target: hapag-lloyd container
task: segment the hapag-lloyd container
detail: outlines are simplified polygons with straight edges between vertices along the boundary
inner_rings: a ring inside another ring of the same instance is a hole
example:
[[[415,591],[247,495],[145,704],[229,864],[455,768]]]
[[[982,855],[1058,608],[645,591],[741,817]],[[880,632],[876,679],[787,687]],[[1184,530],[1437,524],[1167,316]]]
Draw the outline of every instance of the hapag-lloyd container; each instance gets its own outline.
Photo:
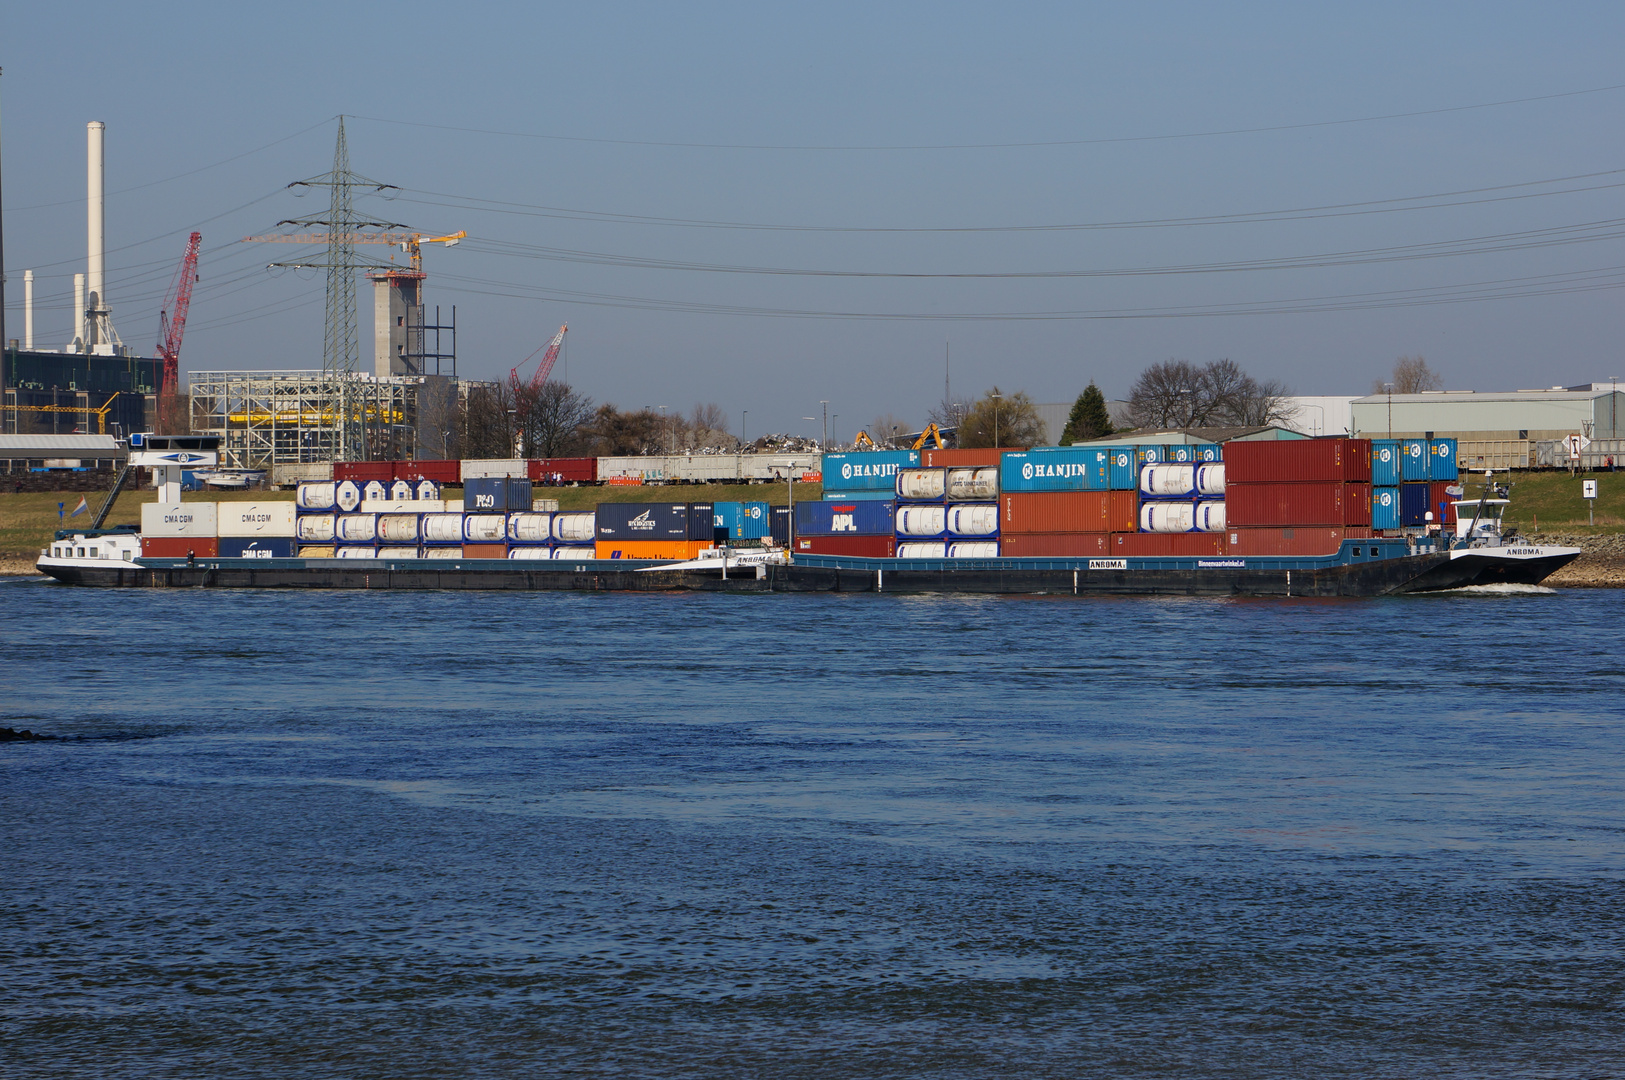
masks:
[[[1400,490],[1398,486],[1374,487],[1372,499],[1372,527],[1379,529],[1397,529],[1401,527]]]
[[[928,449],[921,451],[921,464],[926,467],[969,468],[998,467],[1004,450],[993,448],[945,449]]]
[[[530,510],[532,503],[532,485],[528,479],[517,479],[508,477],[465,478],[464,485],[464,503],[466,512],[491,513],[524,510]]]
[[[896,554],[896,538],[891,535],[804,535],[797,533],[794,550],[800,553],[872,558],[890,558]]]
[[[1401,464],[1401,448],[1398,440],[1372,440],[1372,482],[1374,487],[1397,487],[1402,481]]]
[[[899,502],[941,502],[947,495],[947,470],[939,468],[909,468],[899,470],[896,477],[896,495]]]
[[[1363,483],[1236,483],[1232,480],[1226,491],[1227,514],[1230,526],[1360,526],[1369,527],[1371,523],[1371,486]],[[1238,467],[1233,460],[1226,463],[1232,472]]]
[[[901,468],[919,467],[921,453],[912,449],[824,454],[821,467],[824,487],[828,491],[881,491],[889,498],[895,491],[896,473]]]
[[[679,539],[669,540],[600,540],[595,544],[595,558],[600,559],[626,559],[687,560],[696,558],[703,551],[713,546],[709,542]]]
[[[946,497],[949,502],[993,501],[997,499],[999,492],[999,468],[991,466],[981,467],[956,467],[948,469],[946,475]]]
[[[948,534],[952,537],[980,538],[997,536],[999,529],[1000,509],[998,503],[958,503],[947,506],[946,524]]]
[[[552,538],[556,543],[589,545],[596,539],[596,517],[594,513],[560,513],[553,516],[552,525]]]
[[[1001,536],[1021,533],[1092,533],[1131,532],[1137,529],[1138,501],[1135,491],[1049,492],[1004,493],[999,499]]]
[[[891,502],[859,501],[842,502],[819,501],[797,503],[795,508],[796,534],[798,539],[804,536],[893,536],[895,527],[895,504]],[[802,550],[798,542],[797,550]]]
[[[339,544],[375,543],[377,536],[377,516],[369,514],[342,514],[336,518],[334,538]]]
[[[536,545],[545,545],[551,541],[552,515],[548,513],[526,512],[516,512],[507,515],[506,536],[511,543]]]
[[[295,531],[296,538],[302,542],[329,543],[334,540],[337,516],[329,514],[315,514],[301,514],[296,518]]]
[[[294,504],[282,501],[271,503],[228,502],[217,504],[217,534],[222,537],[293,537],[296,517]]]
[[[425,514],[420,521],[420,536],[424,544],[458,546],[463,543],[463,514],[450,512]]]
[[[899,537],[939,537],[944,535],[946,531],[947,508],[941,505],[927,504],[899,505],[896,512],[896,532]]]
[[[1041,534],[1003,534],[1000,539],[1001,554],[1005,557],[1103,557],[1109,555],[1108,535],[1104,533],[1045,533]]]
[[[1370,440],[1338,438],[1267,441],[1239,441],[1225,444],[1226,482],[1232,490],[1238,485],[1260,483],[1321,483],[1325,482],[1370,483],[1372,462]]]
[[[1047,448],[1005,453],[1000,463],[998,480],[1000,493],[1031,492],[1103,491],[1108,488],[1110,453],[1106,450],[1075,447]],[[1125,452],[1125,459],[1132,457],[1131,452]]]
[[[379,544],[400,545],[415,545],[419,543],[421,536],[420,524],[422,515],[412,514],[380,514],[376,520],[376,537]]]
[[[142,505],[140,534],[144,537],[172,537],[215,538],[218,534],[218,521],[217,504],[212,502],[191,502],[178,504],[165,504],[147,503]]]

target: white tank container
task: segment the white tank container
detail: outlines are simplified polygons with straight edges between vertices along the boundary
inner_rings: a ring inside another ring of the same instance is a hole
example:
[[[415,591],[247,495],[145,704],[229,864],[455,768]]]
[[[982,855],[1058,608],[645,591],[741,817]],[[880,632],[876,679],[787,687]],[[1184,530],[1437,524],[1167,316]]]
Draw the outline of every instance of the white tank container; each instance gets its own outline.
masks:
[[[423,515],[420,521],[420,538],[424,543],[461,545],[462,539],[462,513],[431,513]]]
[[[361,488],[352,481],[344,481],[335,483],[334,503],[341,512],[355,512],[359,507],[362,497]]]
[[[1158,533],[1179,533],[1192,531],[1195,523],[1195,508],[1193,504],[1185,502],[1153,502],[1142,505],[1140,513],[1140,531]]]
[[[390,485],[388,497],[396,501],[413,499],[414,495],[412,485],[404,480],[397,480]]]
[[[591,543],[596,540],[596,519],[594,513],[561,513],[553,515],[552,524],[552,537],[556,542]]]
[[[958,542],[948,544],[948,558],[982,559],[997,558],[999,554],[999,544],[995,541],[977,541],[973,542]]]
[[[552,515],[548,513],[526,512],[515,512],[507,515],[507,540],[518,543],[547,543],[551,538]]]
[[[557,547],[552,549],[554,560],[590,560],[596,558],[596,549],[592,547]]]
[[[377,559],[376,549],[370,546],[341,546],[336,549],[336,557],[342,559]]]
[[[1195,529],[1200,532],[1223,532],[1226,528],[1226,504],[1222,501],[1206,501],[1196,504],[1195,519]]]
[[[1158,464],[1144,466],[1140,475],[1140,492],[1150,497],[1188,497],[1194,494],[1196,465],[1188,464]]]
[[[421,537],[420,526],[420,514],[383,514],[377,518],[377,538],[380,543],[417,545]]]
[[[301,514],[295,520],[295,534],[297,539],[303,542],[331,542],[335,539],[336,517],[330,514]]]
[[[390,498],[388,487],[382,482],[374,480],[366,483],[362,490],[362,500],[382,501]]]
[[[336,505],[336,494],[337,484],[330,482],[299,483],[296,492],[295,505],[299,511],[313,511],[332,510]]]
[[[941,559],[947,557],[946,550],[947,545],[943,542],[910,542],[898,544],[896,550],[896,557],[900,559]]]
[[[419,549],[415,546],[392,546],[390,547],[380,547],[377,551],[377,557],[383,559],[415,559],[419,557]]]
[[[1197,466],[1196,479],[1196,490],[1198,495],[1205,496],[1222,496],[1225,492],[1225,467],[1223,463],[1212,463]]]
[[[946,515],[947,529],[950,535],[964,537],[983,537],[997,535],[999,528],[999,507],[997,503],[967,503],[948,506]]]
[[[441,498],[440,486],[431,480],[422,480],[416,486],[416,498],[420,500],[437,500]]]
[[[523,547],[519,548],[511,548],[508,554],[509,560],[550,560],[552,556],[552,549],[545,547]]]
[[[921,501],[942,500],[946,494],[946,470],[939,468],[912,468],[897,470],[895,491],[899,499]]]
[[[931,505],[899,506],[896,511],[896,531],[899,536],[916,536],[929,537],[942,535],[946,530],[947,507]]]
[[[946,498],[951,501],[982,501],[997,500],[999,492],[999,471],[997,467],[949,468],[946,473]]]
[[[377,516],[369,514],[342,514],[337,517],[334,537],[340,543],[371,543],[377,540]]]
[[[429,559],[462,559],[463,550],[461,546],[446,546],[444,547],[426,547],[422,557]]]
[[[468,543],[502,543],[506,541],[506,514],[465,514],[463,518],[463,540]]]

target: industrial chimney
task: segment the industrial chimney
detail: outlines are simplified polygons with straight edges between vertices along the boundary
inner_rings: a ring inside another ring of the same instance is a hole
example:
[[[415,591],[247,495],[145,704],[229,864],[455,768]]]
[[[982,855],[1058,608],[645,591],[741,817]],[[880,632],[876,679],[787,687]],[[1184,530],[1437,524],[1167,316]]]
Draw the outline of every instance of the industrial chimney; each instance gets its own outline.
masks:
[[[95,355],[114,356],[120,351],[121,343],[112,325],[105,290],[105,213],[104,122],[94,121],[87,124],[87,225],[88,243],[87,292],[83,314],[85,326],[85,351]]]

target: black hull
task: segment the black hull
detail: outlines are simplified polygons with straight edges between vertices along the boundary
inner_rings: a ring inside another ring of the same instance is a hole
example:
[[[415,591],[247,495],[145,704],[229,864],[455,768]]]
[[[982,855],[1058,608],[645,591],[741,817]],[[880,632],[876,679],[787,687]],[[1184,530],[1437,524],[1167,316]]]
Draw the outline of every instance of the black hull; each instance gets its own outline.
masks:
[[[68,584],[103,587],[571,591],[697,591],[738,593],[851,592],[970,594],[1315,597],[1367,597],[1456,586],[1433,582],[1449,580],[1449,556],[1429,554],[1351,564],[1304,560],[1305,565],[1200,567],[1192,560],[1130,560],[1129,568],[1089,569],[1088,560],[997,560],[939,564],[914,561],[820,558],[817,565],[768,566],[731,571],[725,579],[719,569],[638,570],[619,561],[535,567],[499,561],[488,568],[457,564],[323,560],[217,560],[100,567],[42,566],[41,570]]]
[[[1447,561],[1421,575],[1401,590],[1408,592],[1431,591],[1475,586],[1512,584],[1538,585],[1553,573],[1580,556],[1578,551],[1541,558],[1519,559],[1494,558],[1469,553]]]

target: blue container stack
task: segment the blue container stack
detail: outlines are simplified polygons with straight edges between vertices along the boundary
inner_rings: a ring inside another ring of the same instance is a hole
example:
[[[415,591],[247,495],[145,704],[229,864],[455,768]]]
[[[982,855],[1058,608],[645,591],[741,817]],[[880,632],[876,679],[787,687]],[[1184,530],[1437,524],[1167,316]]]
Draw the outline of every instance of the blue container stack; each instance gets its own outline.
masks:
[[[1110,486],[1113,451],[1078,447],[1061,447],[1006,452],[1001,457],[999,480],[1001,492],[1104,491]],[[1132,454],[1124,452],[1125,466]]]
[[[1429,445],[1430,455],[1429,480],[1452,482],[1458,479],[1457,448],[1457,440],[1453,438],[1432,439]]]
[[[931,468],[909,467],[898,470],[894,483],[894,495],[896,500],[895,523],[897,542],[914,544],[945,542],[947,538],[947,468]],[[945,548],[936,554],[940,557],[946,554]]]
[[[771,528],[769,503],[764,502],[715,502],[712,509],[716,542],[759,541],[769,538]]]
[[[1139,465],[1137,447],[1116,447],[1108,451],[1108,489],[1116,491],[1132,491],[1138,488]]]
[[[1401,491],[1399,486],[1374,487],[1372,498],[1372,528],[1387,530],[1400,528],[1402,523],[1401,510]]]
[[[876,451],[823,454],[821,466],[825,500],[846,502],[867,500],[890,501],[894,496],[896,474],[900,468],[914,468],[920,466],[920,453],[912,450]]]

